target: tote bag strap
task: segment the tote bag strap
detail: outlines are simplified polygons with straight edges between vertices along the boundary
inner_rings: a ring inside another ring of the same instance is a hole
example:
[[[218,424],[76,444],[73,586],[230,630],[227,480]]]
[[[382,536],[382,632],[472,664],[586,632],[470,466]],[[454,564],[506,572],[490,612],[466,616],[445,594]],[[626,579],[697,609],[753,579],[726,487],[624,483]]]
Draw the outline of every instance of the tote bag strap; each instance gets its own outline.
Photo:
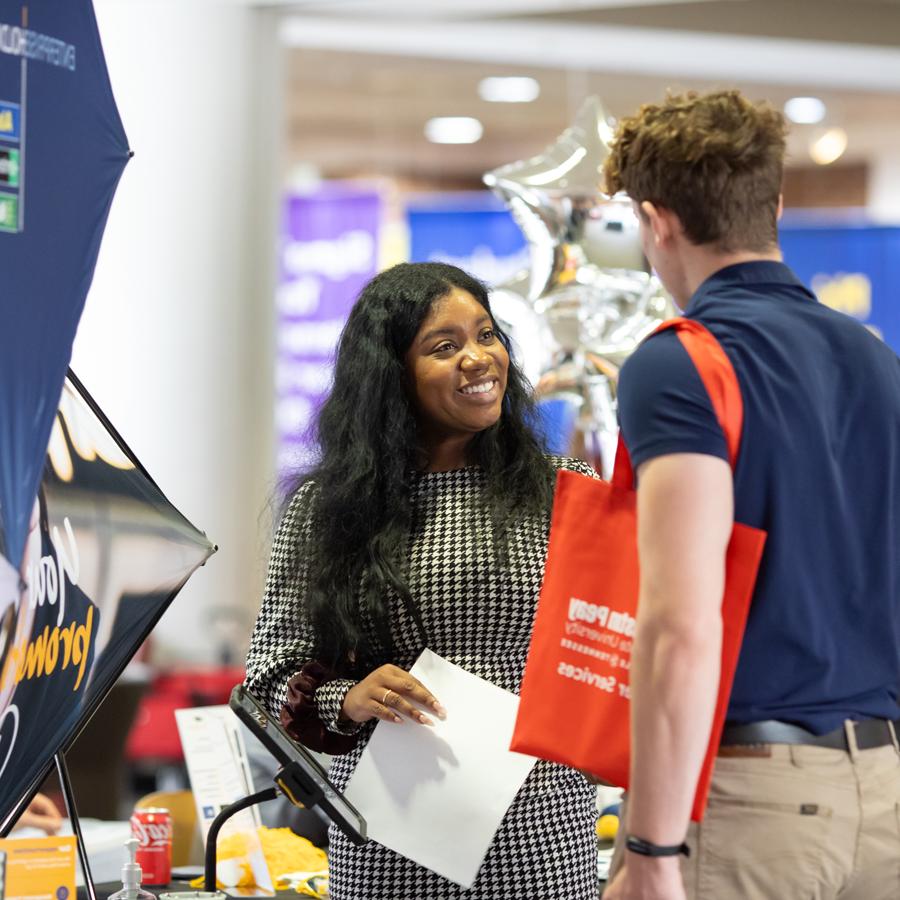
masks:
[[[733,471],[737,463],[743,427],[743,404],[739,384],[733,366],[718,341],[707,328],[695,320],[680,317],[663,322],[649,337],[666,330],[674,329],[698,372],[708,394],[716,416],[724,433],[731,466]],[[630,458],[621,435],[618,442],[612,484],[627,489],[633,489],[634,477]]]

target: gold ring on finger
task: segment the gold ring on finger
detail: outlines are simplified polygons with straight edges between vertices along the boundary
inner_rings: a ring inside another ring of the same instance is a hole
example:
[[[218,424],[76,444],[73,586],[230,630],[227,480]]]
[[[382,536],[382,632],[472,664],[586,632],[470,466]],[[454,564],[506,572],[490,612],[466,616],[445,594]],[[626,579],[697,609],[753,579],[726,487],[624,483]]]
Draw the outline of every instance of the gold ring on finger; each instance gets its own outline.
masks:
[[[390,706],[387,702],[387,700],[388,696],[392,693],[392,689],[387,689],[389,690],[386,690],[382,700],[382,705],[385,706]]]

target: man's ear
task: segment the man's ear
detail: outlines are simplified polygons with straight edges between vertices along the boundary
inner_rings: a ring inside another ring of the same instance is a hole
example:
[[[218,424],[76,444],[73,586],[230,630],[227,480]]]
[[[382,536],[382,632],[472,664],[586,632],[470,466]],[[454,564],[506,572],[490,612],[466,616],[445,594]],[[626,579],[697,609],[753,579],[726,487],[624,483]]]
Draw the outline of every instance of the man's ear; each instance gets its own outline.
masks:
[[[784,208],[783,194],[779,192],[778,198],[778,202],[776,214],[776,221],[780,222],[783,214]]]
[[[664,246],[670,242],[681,227],[674,213],[649,201],[643,201],[639,206],[652,235],[653,241],[656,246]]]

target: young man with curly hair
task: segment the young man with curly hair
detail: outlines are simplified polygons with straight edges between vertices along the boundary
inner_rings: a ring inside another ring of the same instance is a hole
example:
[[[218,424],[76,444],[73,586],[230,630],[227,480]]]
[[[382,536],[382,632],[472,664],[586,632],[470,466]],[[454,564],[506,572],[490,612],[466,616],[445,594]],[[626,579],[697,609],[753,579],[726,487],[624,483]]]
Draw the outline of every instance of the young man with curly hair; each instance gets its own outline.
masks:
[[[734,367],[744,401],[744,423],[739,458],[732,472],[724,438],[699,375],[673,332],[664,332],[643,343],[621,372],[619,399],[622,434],[637,472],[641,588],[632,673],[632,775],[621,849],[605,899],[628,900],[818,898],[822,900],[885,900],[900,897],[900,749],[897,742],[900,676],[900,359],[857,322],[820,304],[781,260],[777,236],[785,144],[784,119],[767,104],[753,104],[734,90],[671,97],[622,121],[605,168],[607,191],[628,191],[639,215],[645,254],[684,313],[712,331]],[[725,551],[735,520],[769,533],[738,663],[704,821],[689,827],[689,813],[712,722],[719,672]]]

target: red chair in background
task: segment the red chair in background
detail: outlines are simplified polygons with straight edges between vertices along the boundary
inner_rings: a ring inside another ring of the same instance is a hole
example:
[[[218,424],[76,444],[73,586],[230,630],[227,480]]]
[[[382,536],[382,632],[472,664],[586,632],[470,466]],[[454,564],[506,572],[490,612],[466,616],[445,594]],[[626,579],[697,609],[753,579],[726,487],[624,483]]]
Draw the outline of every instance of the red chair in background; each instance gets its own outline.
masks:
[[[192,707],[227,704],[232,688],[245,678],[245,670],[241,667],[219,666],[184,669],[158,674],[153,680],[149,690],[141,700],[126,746],[126,758],[135,769],[153,772],[165,782],[166,770],[176,770],[180,773],[183,767],[183,755],[174,713],[176,709]],[[172,782],[159,785],[160,789],[170,789],[182,785]],[[183,775],[174,781],[183,781]]]

